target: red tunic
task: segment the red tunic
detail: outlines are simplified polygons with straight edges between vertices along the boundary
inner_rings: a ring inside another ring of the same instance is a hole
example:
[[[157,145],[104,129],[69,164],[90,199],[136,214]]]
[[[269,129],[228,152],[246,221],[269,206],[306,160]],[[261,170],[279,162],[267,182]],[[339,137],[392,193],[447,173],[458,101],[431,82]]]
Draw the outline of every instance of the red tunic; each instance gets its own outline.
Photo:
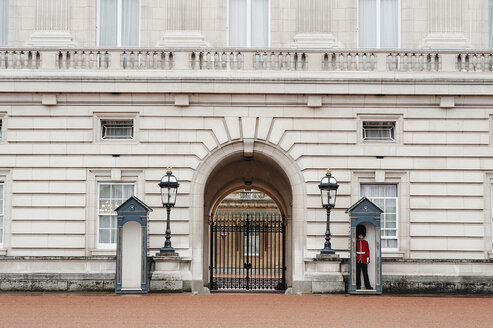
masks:
[[[359,240],[358,238],[357,242],[356,251],[356,262],[359,263],[369,263],[370,258],[369,247],[368,242],[365,240]]]

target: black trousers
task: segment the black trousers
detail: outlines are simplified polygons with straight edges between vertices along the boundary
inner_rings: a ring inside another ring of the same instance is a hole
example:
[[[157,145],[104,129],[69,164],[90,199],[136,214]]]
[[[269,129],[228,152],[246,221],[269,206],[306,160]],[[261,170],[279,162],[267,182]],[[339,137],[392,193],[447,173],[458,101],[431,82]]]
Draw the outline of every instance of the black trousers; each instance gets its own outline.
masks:
[[[369,280],[367,264],[365,263],[356,263],[356,288],[360,290],[361,284],[361,271],[363,271],[364,282],[365,286],[366,289],[370,289],[372,288]]]

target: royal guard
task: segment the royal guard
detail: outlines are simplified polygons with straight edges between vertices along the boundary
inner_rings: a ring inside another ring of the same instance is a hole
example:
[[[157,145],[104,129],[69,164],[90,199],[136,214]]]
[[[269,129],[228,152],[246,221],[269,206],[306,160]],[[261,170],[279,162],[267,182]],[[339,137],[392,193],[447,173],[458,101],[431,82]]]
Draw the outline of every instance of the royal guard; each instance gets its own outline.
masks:
[[[373,288],[370,283],[368,273],[368,265],[370,262],[370,252],[368,242],[364,238],[366,235],[366,230],[363,226],[362,229],[357,229],[356,254],[356,289],[361,289],[361,271],[363,271],[363,275],[364,279],[365,287],[368,290],[372,290]]]

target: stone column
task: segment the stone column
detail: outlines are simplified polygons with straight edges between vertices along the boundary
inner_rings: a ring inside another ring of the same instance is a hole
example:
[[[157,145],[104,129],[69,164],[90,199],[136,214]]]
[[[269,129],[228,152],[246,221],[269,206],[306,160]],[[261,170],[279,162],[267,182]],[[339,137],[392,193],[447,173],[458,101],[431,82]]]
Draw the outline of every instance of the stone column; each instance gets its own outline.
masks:
[[[165,0],[166,32],[161,36],[160,46],[169,47],[203,47],[207,46],[204,38],[201,33],[201,0]]]
[[[463,27],[464,25],[464,0],[428,0],[428,34],[423,42],[423,48],[436,48],[441,49],[446,48],[465,49],[468,45],[468,41],[465,36]]]
[[[75,45],[70,34],[70,0],[36,0],[35,30],[31,35],[30,40],[25,44],[28,46],[51,47],[72,47]]]
[[[297,21],[297,33],[294,38],[294,43],[291,45],[295,48],[328,48],[341,47],[342,45],[338,43],[332,33],[332,11],[333,1],[321,0],[298,0]]]

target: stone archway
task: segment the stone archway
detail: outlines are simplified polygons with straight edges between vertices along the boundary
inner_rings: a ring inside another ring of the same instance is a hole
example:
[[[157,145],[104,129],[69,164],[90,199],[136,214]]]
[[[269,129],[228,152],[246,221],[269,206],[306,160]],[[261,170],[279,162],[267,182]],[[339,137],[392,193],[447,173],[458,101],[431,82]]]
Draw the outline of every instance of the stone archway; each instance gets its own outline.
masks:
[[[290,287],[293,281],[302,281],[304,269],[303,252],[305,239],[303,211],[305,190],[303,176],[296,163],[283,152],[278,149],[266,144],[255,142],[253,156],[244,157],[242,143],[230,144],[215,151],[202,161],[195,174],[191,188],[193,198],[192,241],[193,252],[192,271],[192,287],[196,290],[200,290],[208,281],[209,251],[208,228],[209,216],[222,198],[232,191],[246,186],[266,192],[277,204],[287,221],[286,239],[286,249],[287,283]]]

